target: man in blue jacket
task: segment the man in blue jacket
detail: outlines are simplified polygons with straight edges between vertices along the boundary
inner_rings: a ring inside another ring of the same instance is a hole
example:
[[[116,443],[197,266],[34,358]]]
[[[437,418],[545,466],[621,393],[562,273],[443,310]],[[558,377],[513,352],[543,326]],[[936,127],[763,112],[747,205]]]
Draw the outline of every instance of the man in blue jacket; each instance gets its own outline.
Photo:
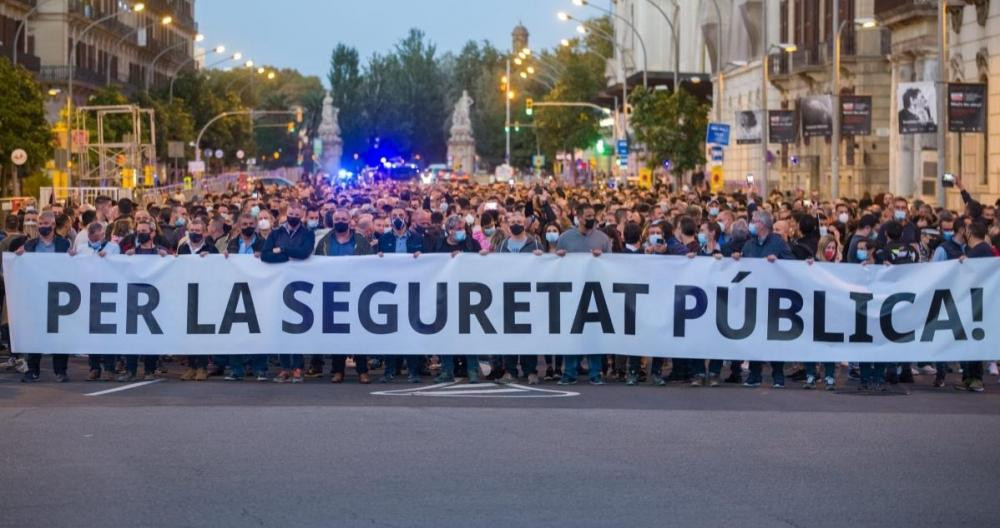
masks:
[[[785,240],[773,232],[774,216],[762,209],[757,209],[753,214],[751,223],[749,225],[751,237],[744,245],[739,256],[734,253],[733,257],[737,260],[740,256],[748,258],[764,258],[773,263],[778,259],[787,260],[796,260]],[[757,387],[761,385],[763,361],[751,361],[749,367],[749,375],[743,386],[749,387]],[[784,388],[784,362],[778,361],[770,362],[772,370],[773,388]]]
[[[286,221],[279,228],[271,231],[267,238],[261,251],[261,261],[269,263],[283,263],[292,260],[305,260],[314,252],[314,232],[302,225],[303,209],[302,205],[297,202],[292,202],[287,206]],[[303,354],[298,354],[280,354],[281,370],[273,381],[280,383],[288,382],[299,383],[303,382]],[[291,375],[287,372],[291,369]]]
[[[405,210],[398,207],[391,210],[389,220],[391,231],[382,235],[379,239],[378,246],[378,256],[382,257],[385,253],[411,253],[416,259],[424,250],[424,237],[416,231],[409,229],[409,218]],[[407,355],[405,359],[407,364],[409,383],[420,383],[420,373],[423,361],[423,357],[416,355]],[[397,371],[397,356],[386,356],[384,360],[385,364],[385,372],[380,383],[391,383]]]

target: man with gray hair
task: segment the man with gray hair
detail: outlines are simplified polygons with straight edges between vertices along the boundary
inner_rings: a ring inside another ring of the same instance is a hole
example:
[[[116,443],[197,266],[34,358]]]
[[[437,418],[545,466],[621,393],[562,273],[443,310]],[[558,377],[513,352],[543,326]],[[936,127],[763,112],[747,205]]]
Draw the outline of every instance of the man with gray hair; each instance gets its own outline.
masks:
[[[779,259],[796,260],[786,242],[779,236],[773,232],[774,219],[771,213],[758,208],[753,214],[749,227],[751,237],[744,245],[740,254],[733,253],[733,259],[738,259],[742,256],[748,258],[763,258],[772,263]],[[763,361],[751,361],[749,367],[749,376],[743,386],[748,387],[757,387],[761,386]],[[771,361],[773,388],[784,388],[784,362]]]

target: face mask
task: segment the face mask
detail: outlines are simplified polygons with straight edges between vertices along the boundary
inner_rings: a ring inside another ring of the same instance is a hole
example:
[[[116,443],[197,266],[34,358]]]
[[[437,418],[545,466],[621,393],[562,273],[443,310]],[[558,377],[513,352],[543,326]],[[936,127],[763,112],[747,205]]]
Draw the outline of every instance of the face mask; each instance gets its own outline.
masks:
[[[47,237],[52,234],[53,230],[53,227],[49,226],[44,226],[46,227],[39,227],[38,230],[39,235],[43,237]]]
[[[470,214],[465,216],[465,220],[466,224],[471,225],[475,223],[475,218],[474,216]]]
[[[823,237],[827,236],[828,232],[828,228],[825,226],[820,226],[819,229],[820,236]]]
[[[954,231],[944,231],[942,234],[944,240],[949,241],[953,240],[954,235]]]
[[[846,213],[840,213],[838,216],[838,221],[842,224],[847,224],[849,220],[849,215]]]
[[[319,224],[318,220],[308,220],[306,226],[310,229],[315,229],[317,228]]]
[[[719,213],[719,208],[715,207],[711,207],[710,209],[709,207],[709,215],[712,216],[717,216]]]
[[[521,235],[524,231],[524,226],[519,224],[511,224],[510,229],[511,233],[516,236]]]
[[[828,248],[824,250],[824,257],[827,261],[832,262],[835,260],[836,252],[836,251],[837,250]]]
[[[584,224],[585,229],[589,230],[593,229],[596,223],[596,219],[585,219]]]
[[[175,221],[175,226],[178,227],[182,227],[186,225],[186,219],[182,217],[181,218],[177,218]]]
[[[286,219],[286,223],[287,223],[289,227],[294,228],[293,229],[299,226],[301,222],[301,219],[297,217],[287,217]]]
[[[198,234],[193,233],[189,234],[189,240],[192,242],[196,244],[202,242],[203,238],[204,238],[202,234]]]
[[[900,221],[905,220],[906,218],[906,211],[900,210],[894,210],[893,216],[895,220]]]
[[[393,219],[392,224],[392,225],[395,229],[395,230],[399,231],[403,230],[405,226],[405,222],[402,219],[397,217]]]
[[[254,235],[255,231],[255,227],[245,227],[241,229],[241,232],[244,237],[249,238]]]
[[[258,222],[258,228],[263,231],[270,230],[271,228],[271,222],[267,219],[263,219]]]
[[[719,221],[717,222],[720,227],[721,232],[725,232],[726,228],[726,223],[722,221]]]
[[[653,234],[648,236],[648,240],[651,245],[657,245],[661,243],[662,239],[661,235],[655,234]]]
[[[442,202],[439,207],[439,211],[442,213],[446,213],[448,209],[448,205],[447,202]]]
[[[101,243],[99,242],[88,242],[88,245],[91,249],[95,251],[99,251],[101,247]]]
[[[33,221],[25,221],[24,223],[25,227],[33,227],[37,225],[37,222]]]
[[[547,242],[551,243],[555,243],[558,241],[559,237],[559,233],[553,232],[549,232],[545,233],[545,238]]]
[[[749,233],[752,235],[756,236],[758,231],[756,224],[751,223],[748,227],[749,227]]]
[[[415,232],[423,236],[426,232],[426,228],[423,226],[419,226],[419,225],[414,228]]]
[[[255,218],[259,215],[260,211],[260,207],[255,205],[250,210],[250,215]]]
[[[457,242],[461,242],[465,241],[466,237],[466,232],[463,230],[459,230],[454,233],[454,238]]]
[[[492,236],[496,232],[496,228],[492,227],[490,227],[483,230],[484,234],[488,236]]]
[[[136,237],[137,241],[141,245],[145,244],[149,242],[151,238],[151,234],[149,233],[138,233]]]
[[[863,262],[867,260],[868,254],[868,250],[859,249],[857,250],[856,251],[856,256],[858,261]]]
[[[338,233],[345,233],[347,232],[349,228],[349,224],[346,222],[337,222],[335,223],[334,224],[334,230]]]
[[[387,234],[392,232],[392,227],[390,226],[386,226],[383,230],[384,233]]]
[[[874,241],[878,239],[878,235],[877,232],[873,231],[872,231],[869,236],[869,239]]]

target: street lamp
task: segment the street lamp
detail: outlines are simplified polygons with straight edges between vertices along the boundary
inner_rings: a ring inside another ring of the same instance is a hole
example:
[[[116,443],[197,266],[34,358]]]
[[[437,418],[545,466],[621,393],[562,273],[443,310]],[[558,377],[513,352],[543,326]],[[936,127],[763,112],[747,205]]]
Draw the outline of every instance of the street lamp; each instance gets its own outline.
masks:
[[[133,28],[117,40],[110,49],[116,51],[120,48],[124,41],[136,34],[137,34],[140,29],[146,30],[154,26],[158,22],[154,21],[144,26],[138,26]],[[110,87],[111,81],[111,65],[112,59],[111,52],[109,52],[105,61],[106,71],[106,85]],[[164,26],[169,26],[173,21],[172,16],[165,16],[160,19],[159,23]]]
[[[838,22],[839,11],[838,0],[834,0],[834,23],[838,29],[834,36],[834,53],[831,76],[831,88],[833,112],[831,147],[831,190],[832,200],[840,198],[840,179],[839,175],[840,161],[841,126],[840,79],[842,36],[843,31],[848,24],[848,20]],[[877,27],[877,22],[871,18],[858,18],[853,21],[853,25],[858,28],[869,29]]]
[[[620,55],[624,54],[623,48],[617,44],[613,36],[598,28],[594,27],[586,27],[586,21],[577,19],[565,12],[559,12],[557,15],[559,20],[566,21],[572,20],[580,23],[576,28],[577,32],[584,35],[589,31],[593,31],[609,40],[614,44]],[[647,74],[648,68],[646,48],[643,40],[633,25],[625,19],[609,11],[604,10],[608,13],[622,20],[632,28],[633,33],[639,42],[643,52],[643,68],[642,75],[644,88],[648,87]],[[624,56],[622,59],[622,67],[624,71]],[[599,10],[601,8],[590,6]]]
[[[74,35],[72,31],[69,42],[70,49],[68,70],[67,93],[67,157],[66,177],[67,187],[71,187],[71,174],[72,164],[69,160],[72,149],[72,125],[73,85],[77,43],[92,29],[98,25],[117,17],[122,11],[114,10],[113,12],[92,22],[83,29],[80,33]],[[130,11],[137,13],[144,10],[145,6],[142,2],[133,5]],[[128,11],[127,6],[124,11]]]
[[[171,80],[169,88],[169,102],[172,102],[174,89],[174,83],[179,72],[186,66],[194,61],[196,57],[192,56],[178,66],[171,75]],[[219,45],[212,50],[214,54],[220,54],[225,53],[226,49],[225,45]]]
[[[647,2],[655,8],[662,16],[667,23],[671,31],[673,37],[674,57],[674,69],[673,76],[674,90],[678,90],[679,74],[679,62],[680,58],[678,33],[676,29],[675,23],[678,11],[678,6],[675,0],[673,0],[674,10],[675,8],[674,20],[671,20],[659,5],[652,0],[647,0]]]
[[[25,29],[28,21],[33,15],[37,13],[39,8],[53,0],[42,0],[26,13],[23,19],[19,24],[13,38],[14,48],[12,54],[12,62],[15,67],[18,63],[18,58],[19,38],[21,34]]]

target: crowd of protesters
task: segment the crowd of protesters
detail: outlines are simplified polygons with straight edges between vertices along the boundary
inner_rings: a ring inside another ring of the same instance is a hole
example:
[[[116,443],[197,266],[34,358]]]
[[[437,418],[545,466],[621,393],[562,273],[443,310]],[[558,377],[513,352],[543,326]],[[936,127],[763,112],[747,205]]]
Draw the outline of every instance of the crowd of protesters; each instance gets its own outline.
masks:
[[[319,178],[281,187],[257,187],[143,205],[99,196],[93,204],[30,205],[4,218],[0,251],[165,257],[175,255],[242,254],[255,256],[268,263],[351,255],[408,254],[482,252],[564,255],[571,252],[632,254],[649,256],[790,259],[860,265],[901,265],[1000,255],[1000,232],[995,205],[980,204],[962,188],[963,208],[953,211],[887,193],[828,202],[800,191],[759,196],[750,188],[712,195],[707,189],[568,187],[549,180],[522,184],[428,184],[390,181],[360,186],[334,186]],[[764,362],[643,358],[641,352],[626,356],[543,356],[545,371],[539,369],[539,354],[496,356],[369,356],[361,351],[343,351],[344,355],[302,354],[178,357],[90,355],[88,381],[128,381],[161,377],[171,363],[184,369],[179,379],[201,381],[215,375],[231,381],[250,380],[297,383],[327,375],[332,383],[343,383],[350,358],[361,383],[371,383],[370,369],[382,369],[381,382],[391,382],[405,370],[408,381],[418,383],[433,376],[436,383],[463,378],[474,384],[486,370],[490,381],[573,384],[584,374],[594,385],[616,380],[630,385],[678,382],[701,387],[733,382],[755,388],[763,382]],[[829,391],[851,379],[863,390],[884,391],[887,384],[912,383],[915,374],[933,376],[935,387],[945,387],[948,372],[962,373],[956,389],[982,392],[985,367],[982,362],[922,364],[893,363],[823,364],[770,362],[772,388],[784,388],[787,376],[809,390],[821,383]],[[15,351],[5,365],[20,370],[25,383],[40,380],[40,353],[18,358]],[[52,361],[56,381],[68,381],[68,355],[53,354]],[[5,307],[3,345],[9,351]],[[996,363],[990,362],[989,373],[996,376]]]

